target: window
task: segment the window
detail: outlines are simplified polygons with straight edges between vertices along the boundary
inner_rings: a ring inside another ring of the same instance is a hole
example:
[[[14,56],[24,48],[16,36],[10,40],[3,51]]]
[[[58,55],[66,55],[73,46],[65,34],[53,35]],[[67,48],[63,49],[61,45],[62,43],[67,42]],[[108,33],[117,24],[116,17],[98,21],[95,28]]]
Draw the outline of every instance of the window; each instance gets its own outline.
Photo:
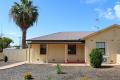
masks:
[[[40,47],[40,54],[46,54],[46,44],[41,44]]]
[[[100,51],[101,51],[103,55],[107,55],[105,53],[105,42],[96,42],[96,48],[100,49]]]
[[[76,54],[76,45],[74,44],[68,44],[68,54],[74,54],[72,55]]]

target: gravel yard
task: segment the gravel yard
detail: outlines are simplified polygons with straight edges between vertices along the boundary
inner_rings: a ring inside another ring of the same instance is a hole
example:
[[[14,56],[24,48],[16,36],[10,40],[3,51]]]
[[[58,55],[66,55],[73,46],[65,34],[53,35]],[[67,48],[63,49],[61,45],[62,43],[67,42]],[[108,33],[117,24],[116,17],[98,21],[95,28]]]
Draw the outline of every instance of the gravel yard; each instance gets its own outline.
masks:
[[[31,72],[34,78],[34,80],[48,80],[48,77],[51,77],[52,79],[53,80],[80,80],[80,78],[84,76],[88,77],[88,80],[120,80],[120,66],[109,67],[105,67],[98,69],[94,69],[90,67],[85,66],[87,67],[80,66],[82,67],[78,66],[77,67],[73,66],[75,67],[66,66],[62,67],[62,68],[65,73],[63,74],[56,74],[55,69],[52,65],[46,64],[25,64],[17,67],[16,67],[8,69],[2,70],[0,70],[0,80],[24,80],[23,77],[24,73],[27,72]]]

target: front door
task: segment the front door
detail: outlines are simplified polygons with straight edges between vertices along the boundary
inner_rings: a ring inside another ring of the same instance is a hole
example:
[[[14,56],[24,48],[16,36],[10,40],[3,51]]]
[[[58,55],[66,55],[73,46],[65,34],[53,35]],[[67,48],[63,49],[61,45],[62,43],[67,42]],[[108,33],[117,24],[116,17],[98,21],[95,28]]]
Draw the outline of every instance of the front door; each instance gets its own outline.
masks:
[[[65,56],[64,58],[65,54],[65,45],[63,44],[48,44],[48,62],[62,62],[62,64],[65,60]]]

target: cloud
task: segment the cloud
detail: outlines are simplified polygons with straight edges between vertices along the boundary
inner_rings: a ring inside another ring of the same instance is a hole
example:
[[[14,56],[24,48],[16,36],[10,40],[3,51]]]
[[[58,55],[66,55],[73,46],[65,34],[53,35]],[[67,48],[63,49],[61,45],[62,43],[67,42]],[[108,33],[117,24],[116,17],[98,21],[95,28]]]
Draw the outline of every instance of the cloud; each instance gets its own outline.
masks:
[[[100,18],[111,19],[120,19],[120,2],[118,2],[111,8],[107,8],[103,10],[104,9],[95,8],[95,10],[98,14],[99,19]]]
[[[80,1],[85,3],[88,4],[92,4],[102,2],[106,2],[108,0],[80,0]]]
[[[114,9],[116,17],[120,18],[120,4],[118,4],[114,6]]]
[[[113,11],[111,8],[108,8],[108,9],[104,11],[101,9],[96,8],[95,10],[98,14],[99,19],[100,18],[113,19],[115,18]]]

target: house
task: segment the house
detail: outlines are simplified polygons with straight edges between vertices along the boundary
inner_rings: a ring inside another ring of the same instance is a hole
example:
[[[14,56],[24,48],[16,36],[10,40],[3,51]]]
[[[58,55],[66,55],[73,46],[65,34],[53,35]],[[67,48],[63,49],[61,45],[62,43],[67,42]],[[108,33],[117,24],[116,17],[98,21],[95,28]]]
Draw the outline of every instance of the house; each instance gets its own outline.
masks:
[[[60,32],[47,35],[34,38],[27,40],[30,46],[30,61],[33,62],[51,62],[74,63],[89,63],[89,55],[92,49],[95,48],[99,48],[101,50],[104,57],[104,63],[109,63],[113,64],[116,63],[120,63],[120,25],[115,24],[103,29],[96,32]]]

